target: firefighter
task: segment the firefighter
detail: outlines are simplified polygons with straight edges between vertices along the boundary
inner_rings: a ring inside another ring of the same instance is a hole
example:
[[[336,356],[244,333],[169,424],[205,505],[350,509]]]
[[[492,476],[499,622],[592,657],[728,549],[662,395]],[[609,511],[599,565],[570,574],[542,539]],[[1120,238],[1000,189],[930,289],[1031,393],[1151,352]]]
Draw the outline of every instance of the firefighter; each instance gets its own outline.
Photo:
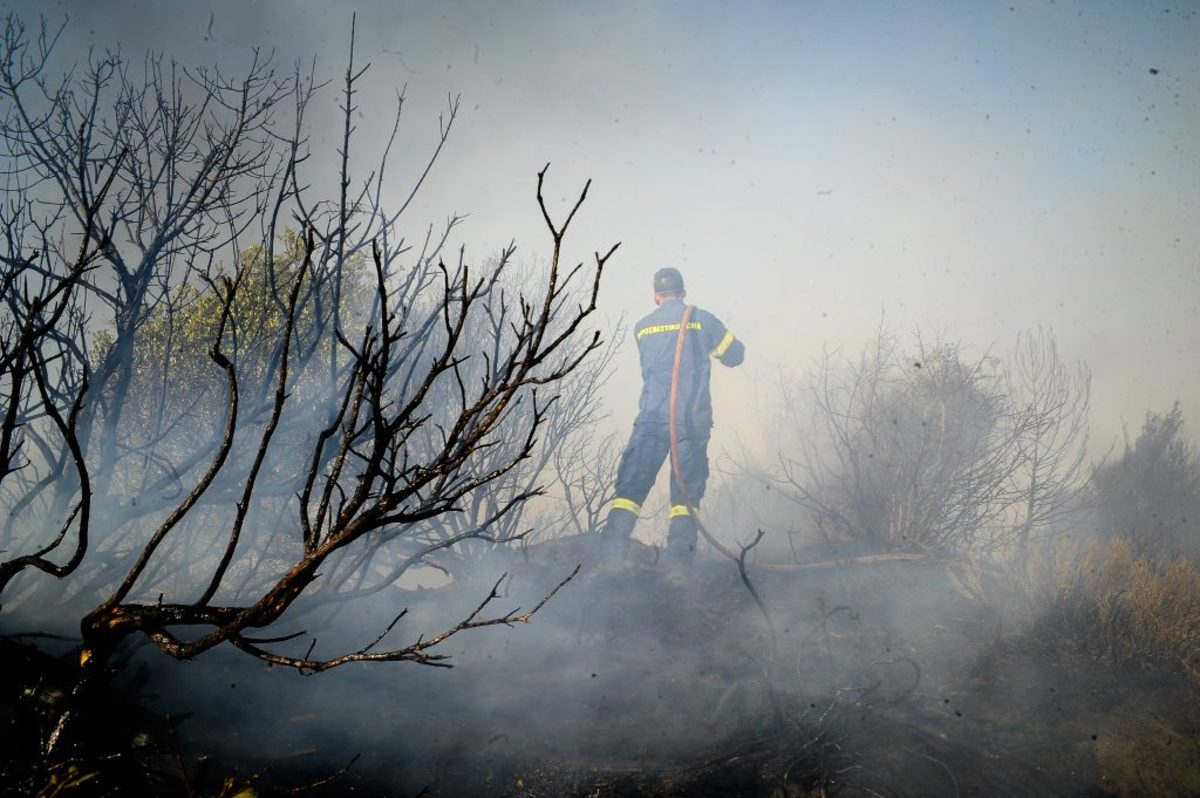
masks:
[[[677,269],[668,267],[658,270],[653,277],[654,299],[658,309],[636,323],[634,333],[639,352],[643,384],[637,419],[619,465],[614,498],[601,535],[601,553],[608,563],[623,559],[643,503],[669,453],[671,444],[670,407],[677,343],[686,308],[684,280]],[[704,493],[708,474],[707,447],[713,422],[710,395],[710,356],[729,368],[742,363],[745,348],[712,313],[694,307],[687,324],[676,389],[676,433],[683,484],[682,490],[673,468],[670,479],[669,529],[666,556],[672,565],[691,564],[697,541],[696,509]]]

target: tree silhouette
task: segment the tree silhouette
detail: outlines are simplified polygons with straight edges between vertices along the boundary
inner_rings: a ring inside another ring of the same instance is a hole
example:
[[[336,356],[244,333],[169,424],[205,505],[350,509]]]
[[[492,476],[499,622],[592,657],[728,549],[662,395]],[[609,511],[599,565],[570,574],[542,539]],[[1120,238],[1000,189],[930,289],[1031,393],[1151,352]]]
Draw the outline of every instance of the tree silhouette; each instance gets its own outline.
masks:
[[[531,610],[493,610],[498,582],[446,627],[386,643],[405,610],[364,644],[328,653],[290,620],[307,601],[338,600],[352,582],[358,590],[391,587],[408,570],[470,540],[504,541],[518,536],[500,524],[540,490],[539,477],[560,441],[589,417],[556,408],[560,385],[593,396],[600,334],[587,329],[605,265],[617,247],[571,266],[564,258],[565,237],[588,192],[586,185],[559,221],[543,199],[546,168],[538,173],[536,198],[553,245],[548,265],[518,288],[505,280],[515,251],[511,246],[480,268],[445,248],[459,217],[409,243],[399,224],[447,140],[459,106],[453,98],[439,120],[438,142],[415,183],[394,201],[383,187],[397,127],[366,178],[355,178],[352,148],[360,69],[351,50],[342,91],[338,184],[334,197],[315,196],[304,175],[311,156],[305,120],[319,86],[309,74],[278,75],[257,53],[237,79],[218,69],[182,69],[157,56],[137,70],[118,53],[106,53],[58,80],[50,76],[56,33],[45,28],[31,37],[17,18],[8,16],[0,59],[4,157],[10,189],[0,222],[5,232],[0,363],[0,505],[4,514],[0,587],[5,613],[73,612],[80,623],[74,692],[44,743],[53,752],[69,737],[90,689],[104,680],[116,648],[138,635],[172,657],[190,658],[227,643],[268,662],[314,672],[361,660],[446,664],[437,646],[465,629],[527,621],[574,574],[548,585]],[[448,520],[480,500],[483,508],[449,531]]]

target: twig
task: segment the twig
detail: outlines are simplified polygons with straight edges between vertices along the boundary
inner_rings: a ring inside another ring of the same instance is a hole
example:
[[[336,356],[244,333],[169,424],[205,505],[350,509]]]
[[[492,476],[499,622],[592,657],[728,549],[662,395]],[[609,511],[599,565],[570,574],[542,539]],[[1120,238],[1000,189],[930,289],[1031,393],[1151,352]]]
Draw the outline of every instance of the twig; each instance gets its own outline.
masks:
[[[774,660],[777,638],[775,628],[771,618],[757,591],[748,577],[745,560],[747,553],[757,545],[765,537],[765,533],[760,527],[753,542],[740,546],[741,550],[737,558],[738,569],[743,583],[761,612],[766,622],[770,632],[771,646],[771,659]]]
[[[345,766],[324,777],[309,783],[288,789],[288,794],[296,794],[321,787],[326,785],[348,772],[353,765],[357,762],[361,754],[357,752]]]

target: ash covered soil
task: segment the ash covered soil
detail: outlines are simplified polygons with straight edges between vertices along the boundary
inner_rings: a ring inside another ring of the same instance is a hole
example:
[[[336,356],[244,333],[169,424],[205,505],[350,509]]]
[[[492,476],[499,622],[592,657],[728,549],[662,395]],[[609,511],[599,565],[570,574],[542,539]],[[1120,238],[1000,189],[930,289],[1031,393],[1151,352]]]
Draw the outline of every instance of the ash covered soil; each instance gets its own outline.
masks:
[[[1183,674],[1114,667],[1020,635],[990,607],[968,597],[940,569],[911,563],[861,565],[801,573],[748,572],[771,621],[754,601],[734,562],[702,558],[682,576],[655,562],[654,550],[641,547],[621,570],[593,566],[589,542],[575,539],[534,546],[513,557],[497,608],[530,607],[579,563],[585,567],[528,625],[472,630],[446,643],[452,669],[403,664],[352,665],[311,676],[270,667],[237,652],[215,651],[192,662],[173,662],[142,646],[115,680],[114,699],[98,726],[123,769],[97,768],[98,776],[61,794],[126,794],[135,780],[143,793],[229,795],[249,785],[261,794],[432,796],[805,796],[1200,795],[1200,688]],[[459,616],[486,595],[497,573],[446,589],[405,591],[321,619],[317,653],[362,646],[406,606],[411,610],[392,633],[406,639]],[[2,718],[10,756],[18,754],[19,722],[28,731],[32,691],[6,690]],[[21,682],[54,680],[30,653]]]

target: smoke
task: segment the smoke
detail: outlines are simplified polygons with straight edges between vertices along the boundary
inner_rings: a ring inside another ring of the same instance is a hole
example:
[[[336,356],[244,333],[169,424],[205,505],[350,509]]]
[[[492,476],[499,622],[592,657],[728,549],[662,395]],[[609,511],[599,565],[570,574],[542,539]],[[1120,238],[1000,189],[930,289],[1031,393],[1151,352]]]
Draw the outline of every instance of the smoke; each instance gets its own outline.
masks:
[[[275,670],[226,650],[189,662],[166,661],[144,648],[132,660],[149,664],[155,674],[145,689],[153,710],[177,717],[184,746],[191,755],[250,770],[273,763],[287,779],[299,780],[362,755],[341,784],[368,784],[403,794],[451,795],[481,790],[516,791],[519,781],[585,785],[627,778],[630,772],[684,772],[704,761],[722,762],[741,749],[788,731],[797,739],[787,756],[853,763],[825,746],[840,740],[846,751],[867,743],[883,721],[911,709],[916,694],[949,729],[965,707],[952,687],[994,639],[998,622],[967,603],[947,613],[954,592],[932,571],[902,564],[835,573],[775,574],[750,571],[772,621],[772,632],[733,564],[710,553],[678,580],[653,561],[655,551],[638,545],[622,570],[602,570],[593,559],[594,540],[568,538],[468,573],[450,590],[390,590],[354,604],[316,632],[320,649],[342,650],[363,644],[400,609],[410,610],[391,634],[408,639],[454,620],[489,591],[499,567],[510,571],[496,600],[496,609],[528,608],[581,560],[584,570],[528,624],[467,632],[442,648],[454,668],[349,666],[310,676]]]
[[[129,598],[153,607],[204,593],[234,524],[242,523],[233,563],[213,596],[214,605],[252,600],[285,574],[306,549],[295,524],[316,441],[337,422],[345,387],[319,317],[339,308],[349,348],[379,319],[370,239],[384,241],[385,289],[396,312],[420,321],[398,343],[379,408],[401,407],[418,393],[447,331],[438,317],[439,261],[494,274],[513,239],[534,252],[547,235],[535,198],[535,173],[553,161],[549,209],[560,220],[588,176],[597,177],[563,259],[592,265],[591,252],[623,240],[600,289],[603,342],[584,369],[549,391],[524,390],[464,470],[451,471],[407,507],[455,494],[456,478],[482,481],[431,515],[362,539],[322,562],[309,592],[261,634],[292,658],[389,650],[453,629],[485,601],[479,619],[536,607],[578,564],[581,571],[527,622],[460,630],[430,651],[453,669],[411,663],[353,663],[315,674],[265,663],[224,646],[175,662],[138,637],[119,649],[119,682],[175,720],[188,761],[210,760],[210,775],[274,765],[285,779],[318,779],[361,755],[338,784],[385,786],[387,793],[554,792],[550,785],[634,790],[637,771],[666,771],[677,786],[719,771],[762,783],[877,787],[902,774],[905,794],[966,792],[970,777],[998,792],[1060,794],[1094,783],[1078,762],[1096,760],[1120,780],[1127,752],[1112,730],[1114,716],[1167,707],[1186,690],[1153,682],[1148,693],[1104,665],[1196,669],[1192,575],[1149,552],[1080,548],[1081,538],[1111,538],[1098,504],[1125,510],[1119,535],[1160,523],[1152,496],[1128,500],[1135,473],[1113,482],[1121,496],[1088,494],[1090,457],[1102,457],[1123,421],[1180,397],[1184,416],[1195,419],[1195,15],[1106,9],[405,8],[367,3],[359,10],[356,63],[371,63],[349,117],[361,213],[401,207],[455,107],[461,115],[430,180],[406,211],[412,226],[358,231],[360,249],[331,257],[328,236],[300,302],[287,404],[261,468],[260,489],[241,523],[239,488],[271,420],[281,314],[258,313],[257,299],[281,300],[277,287],[256,294],[249,276],[231,312],[230,350],[246,382],[225,480],[156,551]],[[228,387],[208,354],[220,313],[219,278],[268,261],[241,246],[223,262],[203,246],[180,251],[133,327],[156,346],[129,362],[136,368],[93,509],[94,554],[67,580],[20,573],[3,594],[5,631],[49,631],[75,640],[81,615],[96,606],[194,487],[221,442]],[[605,436],[633,414],[637,372],[620,320],[648,304],[649,274],[676,263],[686,271],[693,299],[714,311],[748,344],[749,366],[716,375],[715,473],[704,521],[734,553],[764,529],[767,537],[737,565],[707,549],[682,576],[657,561],[665,525],[647,517],[631,560],[618,571],[596,563],[596,532],[620,439]],[[150,43],[183,64],[245,65],[249,46],[277,47],[278,76],[341,74],[350,19],[323,4],[102,10],[75,3],[58,52],[85,53],[89,45]],[[421,419],[389,452],[401,474],[443,446],[467,387],[487,384],[546,258],[512,254],[458,351],[465,357],[430,392]],[[1064,387],[1048,405],[1077,408],[1072,421],[1039,430],[1038,398],[1054,397],[1031,368],[1024,383],[1005,344],[1019,330],[1053,322],[1058,340],[1049,374],[1086,357],[1092,367],[1094,402]],[[326,86],[308,108],[302,181],[317,190],[309,221],[336,217],[341,125],[337,84]],[[876,327],[880,306],[895,329],[948,329],[939,371],[917,341],[875,362],[836,354]],[[20,497],[3,494],[5,556],[15,543],[36,549],[53,540],[71,503],[48,498],[15,513]],[[110,353],[99,331],[117,322],[101,295],[121,281],[99,275],[86,309],[92,342],[82,361],[99,371]],[[285,277],[304,259],[299,239],[279,247],[257,286]],[[394,88],[408,82],[401,137],[388,149]],[[1057,727],[1073,747],[1062,768],[1041,768]],[[230,180],[228,209],[253,196],[253,180]],[[312,489],[352,495],[352,471]],[[587,305],[587,285],[563,294],[557,308]],[[110,408],[116,388],[97,388],[87,408]],[[911,560],[829,562],[902,550]],[[755,563],[826,564],[812,570],[770,571]],[[372,185],[385,152],[395,178]],[[1046,473],[1044,454],[1058,447],[1061,466]],[[534,412],[546,414],[524,450]]]

